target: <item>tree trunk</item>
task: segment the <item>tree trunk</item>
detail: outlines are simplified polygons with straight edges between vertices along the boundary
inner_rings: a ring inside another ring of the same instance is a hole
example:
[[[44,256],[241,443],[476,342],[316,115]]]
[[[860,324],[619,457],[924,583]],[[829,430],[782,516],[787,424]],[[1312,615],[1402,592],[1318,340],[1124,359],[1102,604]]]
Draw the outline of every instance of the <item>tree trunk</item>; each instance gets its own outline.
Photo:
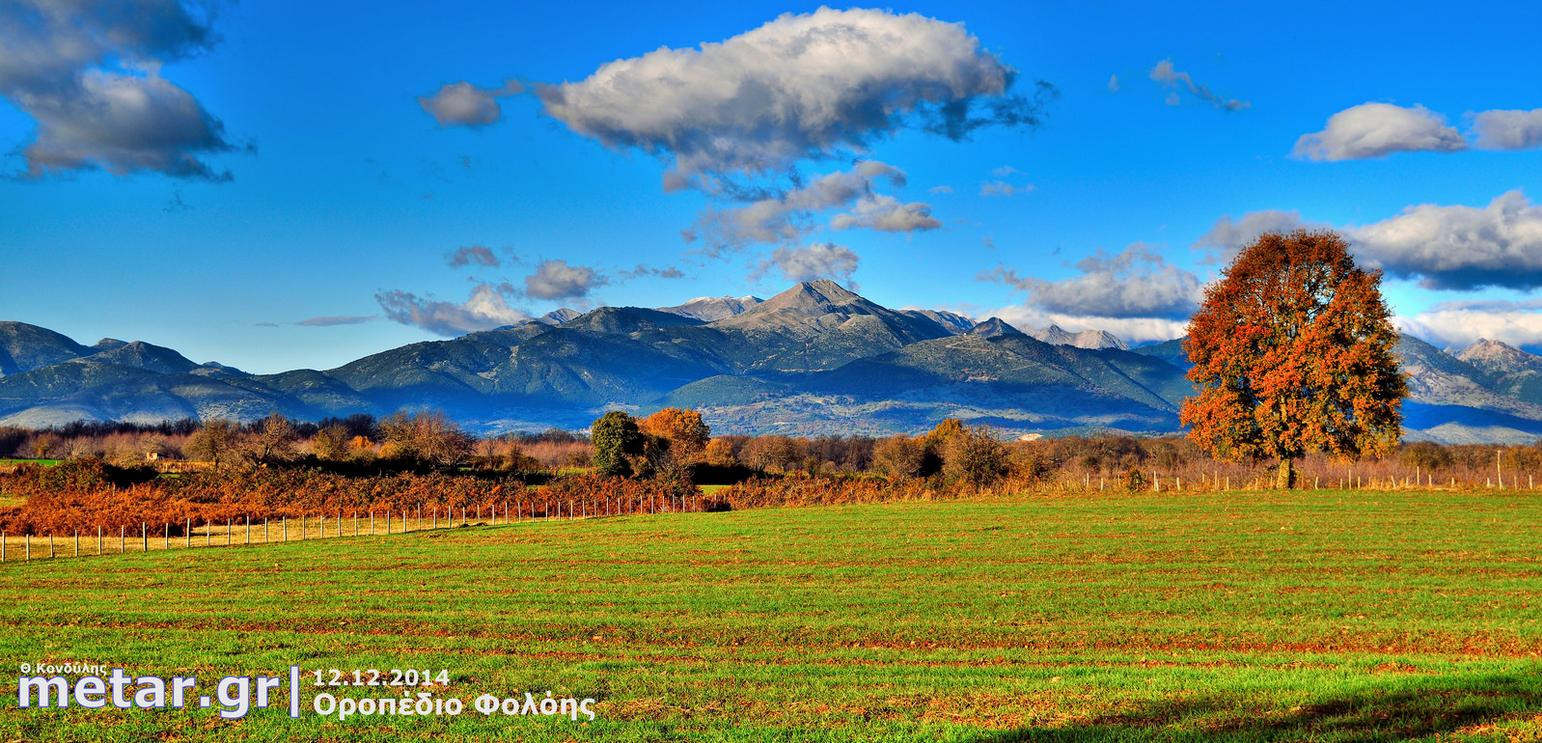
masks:
[[[1296,472],[1293,465],[1293,459],[1286,457],[1280,459],[1277,472],[1276,481],[1276,488],[1286,490],[1294,488],[1296,481]]]

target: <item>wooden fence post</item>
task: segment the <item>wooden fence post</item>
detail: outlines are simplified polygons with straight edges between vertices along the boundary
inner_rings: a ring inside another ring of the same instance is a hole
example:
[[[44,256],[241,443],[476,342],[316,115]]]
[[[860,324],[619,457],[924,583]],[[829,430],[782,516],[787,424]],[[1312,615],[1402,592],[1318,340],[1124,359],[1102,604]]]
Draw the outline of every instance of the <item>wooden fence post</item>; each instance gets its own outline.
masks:
[[[142,537],[142,551],[148,553],[148,545],[147,526],[143,521],[141,525]]]

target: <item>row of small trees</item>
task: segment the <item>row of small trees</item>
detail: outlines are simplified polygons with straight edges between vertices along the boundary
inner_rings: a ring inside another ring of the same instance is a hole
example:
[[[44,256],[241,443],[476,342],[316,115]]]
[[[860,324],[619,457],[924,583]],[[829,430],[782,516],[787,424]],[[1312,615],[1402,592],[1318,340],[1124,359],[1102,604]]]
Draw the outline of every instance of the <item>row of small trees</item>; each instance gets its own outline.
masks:
[[[809,475],[821,470],[824,460],[812,455],[810,441],[778,436],[712,438],[710,429],[697,411],[667,407],[640,420],[622,411],[609,411],[591,425],[594,469],[610,476],[688,479],[696,465],[788,472],[807,467]],[[940,476],[946,480],[981,485],[997,481],[1008,473],[1009,448],[986,430],[966,427],[960,420],[949,418],[922,437],[897,436],[883,439],[834,439],[812,440],[833,449],[858,450],[863,470],[870,469],[894,479]]]
[[[376,426],[380,440],[379,445],[342,422],[332,422],[318,428],[309,440],[310,455],[322,461],[341,461],[374,458],[442,466],[452,466],[466,460],[472,453],[476,440],[442,414],[429,412],[408,413],[402,412],[383,419]],[[249,427],[229,420],[211,420],[201,425],[189,435],[182,449],[189,458],[210,463],[216,470],[234,463],[275,464],[299,459],[300,431],[293,421],[275,413]]]

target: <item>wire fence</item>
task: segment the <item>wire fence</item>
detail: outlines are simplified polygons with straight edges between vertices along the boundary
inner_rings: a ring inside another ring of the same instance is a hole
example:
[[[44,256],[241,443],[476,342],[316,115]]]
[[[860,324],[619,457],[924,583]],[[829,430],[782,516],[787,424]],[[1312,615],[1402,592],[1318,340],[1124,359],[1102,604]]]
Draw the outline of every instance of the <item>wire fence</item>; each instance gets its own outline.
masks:
[[[378,536],[422,531],[562,520],[586,520],[624,516],[704,511],[707,501],[700,495],[643,499],[604,498],[561,501],[511,501],[472,508],[420,508],[402,511],[337,512],[304,516],[253,519],[249,517],[201,521],[186,519],[180,523],[140,524],[137,530],[121,525],[114,530],[98,526],[93,532],[73,529],[67,533],[11,535],[0,531],[0,563],[25,562],[34,560],[101,556],[179,549],[248,547],[327,539]]]

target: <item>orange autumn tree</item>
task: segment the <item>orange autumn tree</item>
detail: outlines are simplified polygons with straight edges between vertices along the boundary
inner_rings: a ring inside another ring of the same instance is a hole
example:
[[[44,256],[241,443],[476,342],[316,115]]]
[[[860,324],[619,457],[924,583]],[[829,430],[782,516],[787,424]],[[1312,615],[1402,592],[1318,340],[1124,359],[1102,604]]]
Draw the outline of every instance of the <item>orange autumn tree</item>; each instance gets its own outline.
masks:
[[[1394,353],[1397,338],[1379,288],[1381,273],[1356,267],[1344,239],[1335,233],[1298,231],[1289,234],[1265,233],[1240,253],[1219,282],[1208,289],[1202,306],[1190,323],[1184,348],[1194,366],[1188,374],[1199,390],[1184,402],[1179,415],[1192,441],[1223,459],[1277,459],[1277,487],[1294,486],[1296,460],[1311,452],[1324,452],[1350,459],[1383,453],[1397,445],[1401,427],[1400,405],[1408,390]]]
[[[642,432],[669,441],[669,457],[680,464],[695,462],[700,459],[710,441],[710,430],[698,411],[678,408],[664,408],[638,421],[638,426]]]

